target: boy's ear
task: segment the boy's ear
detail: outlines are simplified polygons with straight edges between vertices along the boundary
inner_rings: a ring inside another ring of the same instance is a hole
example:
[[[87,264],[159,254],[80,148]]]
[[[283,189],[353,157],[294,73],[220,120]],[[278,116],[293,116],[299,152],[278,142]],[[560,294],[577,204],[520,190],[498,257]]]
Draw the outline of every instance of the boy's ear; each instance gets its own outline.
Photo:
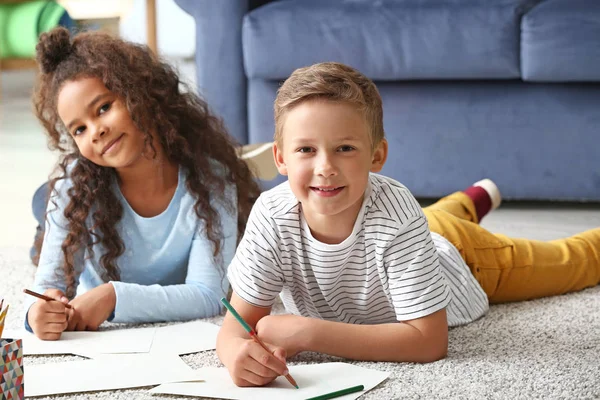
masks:
[[[370,171],[376,173],[380,172],[384,165],[387,158],[388,150],[388,141],[384,138],[379,143],[374,151],[372,159],[372,163]]]
[[[288,172],[287,170],[287,166],[285,163],[283,155],[283,149],[278,146],[277,142],[274,142],[273,149],[273,154],[276,165],[278,170],[281,175],[287,176]]]

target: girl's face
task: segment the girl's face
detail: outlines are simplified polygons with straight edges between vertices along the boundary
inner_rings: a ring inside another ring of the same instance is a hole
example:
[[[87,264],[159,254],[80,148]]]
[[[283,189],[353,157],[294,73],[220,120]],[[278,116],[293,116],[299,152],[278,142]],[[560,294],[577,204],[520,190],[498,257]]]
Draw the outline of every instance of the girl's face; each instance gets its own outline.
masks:
[[[136,127],[126,106],[123,99],[107,89],[101,80],[97,78],[83,78],[77,80],[67,81],[61,89],[58,95],[57,111],[59,116],[74,140],[82,156],[98,165],[119,169],[131,166],[143,155],[145,135]]]

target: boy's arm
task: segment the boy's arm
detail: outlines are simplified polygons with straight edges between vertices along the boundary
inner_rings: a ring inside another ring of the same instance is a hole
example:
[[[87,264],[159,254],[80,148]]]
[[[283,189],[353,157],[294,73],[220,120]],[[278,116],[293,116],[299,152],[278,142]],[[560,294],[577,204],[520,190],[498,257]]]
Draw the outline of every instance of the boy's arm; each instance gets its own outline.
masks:
[[[260,320],[257,327],[258,335],[265,340],[282,347],[289,353],[304,351],[312,351],[355,360],[403,362],[432,362],[443,358],[447,355],[448,337],[448,329],[445,308],[429,315],[418,319],[403,322],[373,325],[358,325],[290,315],[280,315],[268,316]]]
[[[227,312],[217,338],[217,356],[228,369],[235,384],[239,386],[261,386],[270,382],[278,376],[287,374],[287,368],[285,362],[286,352],[281,348],[273,346],[263,340],[272,352],[269,352],[253,340],[231,313]],[[233,307],[238,313],[251,327],[255,328],[258,321],[262,318],[270,314],[271,308],[264,308],[251,305],[233,293],[230,302]]]

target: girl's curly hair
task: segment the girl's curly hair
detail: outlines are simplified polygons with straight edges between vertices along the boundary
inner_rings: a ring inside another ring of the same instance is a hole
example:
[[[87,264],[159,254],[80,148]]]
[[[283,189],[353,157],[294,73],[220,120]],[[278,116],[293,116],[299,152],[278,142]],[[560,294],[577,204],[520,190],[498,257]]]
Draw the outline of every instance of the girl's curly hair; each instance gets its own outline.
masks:
[[[111,182],[115,176],[115,169],[98,166],[83,157],[57,114],[57,96],[65,82],[90,77],[99,78],[109,90],[123,98],[135,124],[146,136],[146,142],[152,146],[150,132],[156,132],[166,157],[187,170],[187,188],[196,198],[194,209],[199,219],[204,222],[206,233],[213,246],[213,256],[217,259],[221,249],[222,233],[219,216],[210,203],[212,197],[234,209],[230,199],[225,198],[225,185],[232,184],[237,188],[238,240],[243,233],[250,210],[260,190],[245,162],[238,158],[233,140],[227,133],[221,120],[210,111],[207,103],[181,82],[175,70],[168,64],[162,61],[144,46],[130,43],[103,33],[94,32],[80,33],[72,37],[65,28],[56,28],[41,35],[36,50],[40,72],[37,79],[33,100],[36,114],[49,135],[49,149],[62,151],[62,156],[57,167],[59,174],[50,181],[50,194],[58,180],[70,178],[73,184],[68,191],[70,202],[63,212],[68,222],[68,233],[62,245],[64,259],[63,268],[69,299],[74,296],[77,268],[74,255],[82,252],[86,248],[92,254],[92,246],[99,242],[106,251],[100,258],[105,280],[120,280],[117,258],[124,253],[124,244],[115,226],[122,216],[123,209],[115,194],[111,190]],[[224,166],[225,174],[214,170],[214,161]],[[86,221],[93,207],[92,226],[87,226]],[[40,239],[36,245],[39,255],[42,244]]]

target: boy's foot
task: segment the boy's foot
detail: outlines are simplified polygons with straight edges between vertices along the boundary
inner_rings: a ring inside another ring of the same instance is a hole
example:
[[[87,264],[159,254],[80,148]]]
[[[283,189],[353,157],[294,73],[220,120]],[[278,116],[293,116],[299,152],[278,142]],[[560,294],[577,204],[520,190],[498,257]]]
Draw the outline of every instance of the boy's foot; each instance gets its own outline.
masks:
[[[494,182],[489,179],[483,179],[475,183],[471,186],[463,191],[467,196],[471,198],[475,206],[477,215],[479,221],[492,210],[496,209],[501,203],[502,199],[500,191]]]
[[[239,157],[247,162],[251,170],[258,179],[265,180],[271,180],[278,176],[278,172],[273,155],[273,142],[267,143],[246,145],[242,147],[240,152]]]

